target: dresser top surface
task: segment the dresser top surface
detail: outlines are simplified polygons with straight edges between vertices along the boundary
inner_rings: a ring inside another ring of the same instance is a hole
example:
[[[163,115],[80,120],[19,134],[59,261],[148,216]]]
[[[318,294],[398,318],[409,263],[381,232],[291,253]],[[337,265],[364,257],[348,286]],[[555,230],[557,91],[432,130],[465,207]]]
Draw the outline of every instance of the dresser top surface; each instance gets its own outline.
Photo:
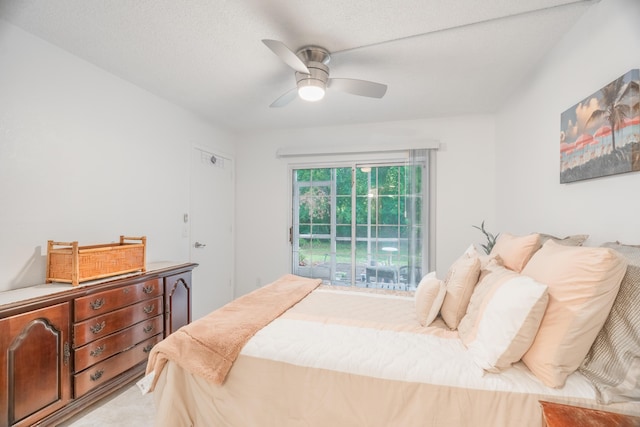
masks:
[[[7,305],[38,298],[45,297],[72,290],[77,290],[99,284],[121,279],[138,276],[142,274],[141,272],[134,272],[101,279],[84,282],[74,287],[69,283],[63,283],[55,282],[47,284],[40,284],[12,290],[0,292],[0,308]],[[146,274],[156,271],[177,267],[186,264],[166,261],[161,261],[146,264]]]

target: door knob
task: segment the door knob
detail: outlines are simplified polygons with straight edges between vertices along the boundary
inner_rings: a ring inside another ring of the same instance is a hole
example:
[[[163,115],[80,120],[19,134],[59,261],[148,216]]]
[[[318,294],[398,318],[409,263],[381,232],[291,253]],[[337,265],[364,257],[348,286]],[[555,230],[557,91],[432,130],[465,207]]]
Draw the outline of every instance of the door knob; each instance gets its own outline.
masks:
[[[194,245],[195,248],[202,248],[206,246],[207,245],[196,241]]]

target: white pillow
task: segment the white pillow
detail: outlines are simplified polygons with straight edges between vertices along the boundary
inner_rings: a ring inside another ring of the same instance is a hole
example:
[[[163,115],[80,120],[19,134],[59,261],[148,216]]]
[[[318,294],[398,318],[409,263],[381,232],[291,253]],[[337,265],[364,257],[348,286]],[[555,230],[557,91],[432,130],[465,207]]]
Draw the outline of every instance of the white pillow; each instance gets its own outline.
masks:
[[[416,313],[419,323],[423,326],[427,326],[433,322],[437,316],[442,305],[446,292],[446,287],[443,281],[438,279],[434,276],[427,275],[421,280],[415,293],[415,301]]]
[[[475,327],[475,339],[468,344],[469,355],[476,364],[488,372],[497,372],[510,366],[521,359],[533,342],[545,312],[549,298],[547,286],[536,281],[529,277],[517,275],[506,280],[497,280],[483,300]]]

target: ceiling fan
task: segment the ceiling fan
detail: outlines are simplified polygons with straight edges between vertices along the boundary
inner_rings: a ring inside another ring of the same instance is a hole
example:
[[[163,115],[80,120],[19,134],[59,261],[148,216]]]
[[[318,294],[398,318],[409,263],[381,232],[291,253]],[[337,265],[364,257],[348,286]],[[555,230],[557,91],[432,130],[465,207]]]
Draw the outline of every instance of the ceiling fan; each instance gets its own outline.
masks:
[[[330,60],[330,54],[326,49],[316,46],[307,46],[300,49],[295,53],[283,43],[276,40],[264,39],[261,41],[284,62],[295,71],[296,87],[288,91],[275,100],[269,107],[283,107],[291,102],[298,96],[302,99],[311,102],[318,101],[323,98],[327,88],[335,89],[355,95],[376,98],[382,98],[386,92],[387,86],[383,84],[362,80],[346,78],[330,78],[328,64]]]

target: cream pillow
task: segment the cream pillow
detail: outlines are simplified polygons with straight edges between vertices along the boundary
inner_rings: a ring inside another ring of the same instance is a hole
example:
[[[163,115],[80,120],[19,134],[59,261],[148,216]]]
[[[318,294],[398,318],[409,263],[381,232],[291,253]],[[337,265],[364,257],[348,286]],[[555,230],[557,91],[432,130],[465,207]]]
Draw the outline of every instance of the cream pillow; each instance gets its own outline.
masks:
[[[456,329],[460,321],[465,314],[474,288],[478,281],[480,270],[480,261],[478,257],[471,252],[471,248],[452,264],[445,279],[446,291],[441,310],[441,316],[449,328]]]
[[[521,273],[549,286],[549,304],[533,344],[521,359],[546,386],[559,387],[563,386],[568,375],[577,369],[585,357],[607,317],[613,303],[626,270],[627,262],[612,249],[605,248],[561,246],[550,239],[531,259]]]
[[[430,277],[427,274],[420,282],[415,293],[415,301],[416,313],[419,323],[423,326],[427,326],[432,323],[437,316],[444,300],[446,289],[444,282],[434,277]]]
[[[524,236],[517,236],[507,233],[502,233],[498,238],[489,255],[496,255],[501,257],[504,266],[516,272],[520,273],[531,257],[540,247],[540,236],[536,233]]]
[[[531,278],[512,272],[501,274],[500,270],[509,271],[500,266],[496,271],[486,276],[483,282],[491,285],[481,304],[473,329],[472,340],[468,344],[468,352],[473,361],[484,370],[490,372],[498,372],[509,367],[514,363],[520,360],[533,342],[546,309],[548,301],[547,286],[537,282]]]

